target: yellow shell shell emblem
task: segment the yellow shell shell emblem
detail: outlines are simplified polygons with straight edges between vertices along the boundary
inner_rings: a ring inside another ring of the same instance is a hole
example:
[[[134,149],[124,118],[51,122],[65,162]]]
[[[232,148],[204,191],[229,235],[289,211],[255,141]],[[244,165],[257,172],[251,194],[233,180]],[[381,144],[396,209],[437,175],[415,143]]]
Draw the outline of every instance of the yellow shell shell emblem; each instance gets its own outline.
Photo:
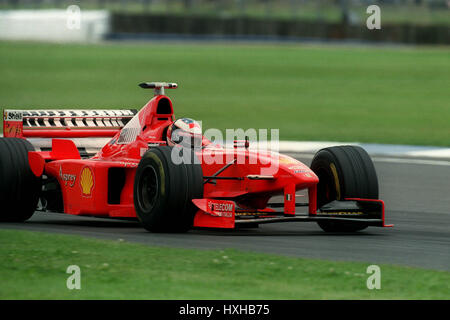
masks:
[[[90,167],[86,167],[82,169],[80,176],[80,182],[82,193],[82,194],[86,196],[90,196],[94,185],[94,176],[92,171]]]

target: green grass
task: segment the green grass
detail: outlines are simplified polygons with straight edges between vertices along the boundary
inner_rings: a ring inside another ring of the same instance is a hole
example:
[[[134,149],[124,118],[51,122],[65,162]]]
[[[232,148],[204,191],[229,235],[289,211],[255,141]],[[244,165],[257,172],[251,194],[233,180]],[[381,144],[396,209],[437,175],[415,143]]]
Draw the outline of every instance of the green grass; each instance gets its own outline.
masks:
[[[167,92],[172,97],[177,117],[186,116],[203,120],[203,128],[279,128],[281,140],[323,140],[450,146],[450,51],[448,47],[432,48],[394,48],[285,45],[203,44],[161,44],[132,45],[128,44],[70,45],[0,42],[0,107],[32,108],[64,108],[141,107],[153,93],[138,88],[137,83],[144,81],[175,81],[179,83],[179,89]]]
[[[154,247],[127,243],[123,241],[101,241],[76,236],[58,235],[26,231],[0,230],[0,299],[450,299],[450,273],[397,266],[381,265],[381,290],[368,290],[366,286],[367,277],[366,270],[369,263],[339,262],[283,257],[274,255],[247,253],[235,250],[194,250]],[[81,270],[81,290],[68,290],[66,286],[68,265],[78,265]]]

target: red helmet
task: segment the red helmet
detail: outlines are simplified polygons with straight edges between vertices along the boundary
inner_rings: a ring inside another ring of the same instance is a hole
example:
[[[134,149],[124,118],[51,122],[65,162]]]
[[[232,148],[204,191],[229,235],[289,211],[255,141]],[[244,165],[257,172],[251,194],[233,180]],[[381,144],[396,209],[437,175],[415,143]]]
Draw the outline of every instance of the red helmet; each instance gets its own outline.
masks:
[[[180,118],[174,122],[168,127],[167,134],[167,141],[169,146],[180,145],[187,147],[197,147],[201,146],[202,140],[202,133],[200,124],[196,121],[192,119],[188,118]]]

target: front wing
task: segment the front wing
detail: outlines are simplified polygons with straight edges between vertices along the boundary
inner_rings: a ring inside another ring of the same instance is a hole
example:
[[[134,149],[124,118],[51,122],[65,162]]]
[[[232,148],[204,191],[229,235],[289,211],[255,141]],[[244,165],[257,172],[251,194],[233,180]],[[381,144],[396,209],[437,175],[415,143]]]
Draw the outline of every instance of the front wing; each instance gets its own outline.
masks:
[[[193,202],[199,209],[194,220],[194,227],[219,228],[233,228],[240,226],[281,222],[308,222],[331,221],[363,222],[369,226],[388,227],[394,226],[385,224],[385,206],[383,200],[373,199],[349,198],[341,201],[335,200],[321,207],[316,212],[302,213],[292,213],[275,209],[284,207],[284,203],[271,203],[265,210],[242,210],[236,206],[235,201],[212,199],[194,199]],[[297,203],[295,207],[302,207],[309,206],[309,203]]]

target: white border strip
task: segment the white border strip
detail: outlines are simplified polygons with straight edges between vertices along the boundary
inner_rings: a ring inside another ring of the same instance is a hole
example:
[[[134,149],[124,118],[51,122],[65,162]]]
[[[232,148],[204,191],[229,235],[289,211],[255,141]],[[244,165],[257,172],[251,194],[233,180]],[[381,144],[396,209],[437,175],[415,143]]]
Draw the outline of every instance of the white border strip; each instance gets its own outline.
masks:
[[[408,164],[425,165],[450,166],[450,161],[438,160],[431,160],[404,158],[399,158],[377,157],[372,157],[372,160],[376,162],[384,162],[395,163]]]
[[[440,160],[417,159],[411,158],[405,158],[385,157],[371,156],[371,159],[375,162],[379,162],[396,163],[401,164],[424,165],[446,166],[450,166],[450,161]],[[299,152],[300,158],[313,159],[315,153],[307,153]],[[286,152],[292,155],[296,154],[296,152]]]
[[[352,142],[311,142],[289,141],[279,141],[279,152],[308,153],[314,153],[323,148],[341,145],[358,145],[367,150],[370,155],[378,155],[398,157],[411,157],[416,158],[420,157],[438,159],[450,159],[450,148],[446,148],[422,146],[395,145],[381,144],[367,144]]]

